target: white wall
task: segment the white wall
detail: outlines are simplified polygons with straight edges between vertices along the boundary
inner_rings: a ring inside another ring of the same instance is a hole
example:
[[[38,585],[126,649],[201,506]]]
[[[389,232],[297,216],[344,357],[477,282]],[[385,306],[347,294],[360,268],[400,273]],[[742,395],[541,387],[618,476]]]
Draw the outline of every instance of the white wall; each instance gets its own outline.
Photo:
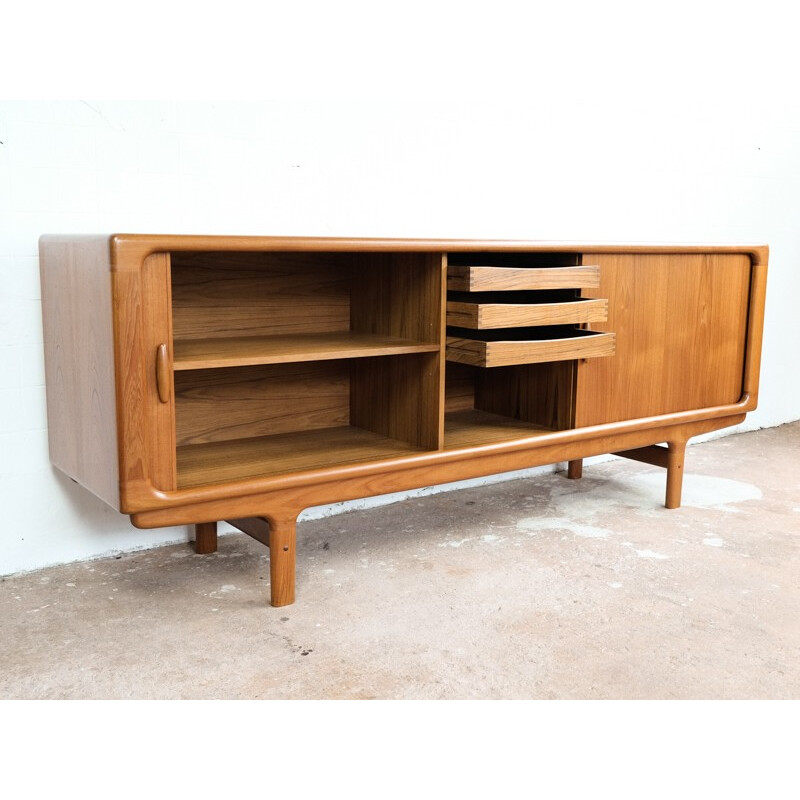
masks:
[[[473,19],[471,30],[454,25],[466,46],[439,53],[432,72],[409,75],[407,59],[378,79],[351,52],[348,42],[338,43],[355,91],[331,96],[332,81],[324,58],[315,62],[324,91],[306,95],[301,73],[294,100],[286,90],[273,100],[222,102],[3,101],[0,105],[0,502],[5,513],[0,534],[0,575],[188,537],[188,528],[143,532],[51,468],[47,454],[37,242],[42,233],[113,232],[456,237],[646,241],[744,241],[770,244],[771,253],[760,407],[740,429],[771,426],[800,418],[800,379],[795,348],[800,338],[800,236],[800,109],[792,51],[742,17],[735,29],[706,19],[706,37],[678,31],[670,20],[655,20],[646,37],[598,35],[596,18],[572,29],[571,56],[560,53],[561,41],[507,27],[511,41],[498,42]],[[768,16],[762,22],[789,46],[789,24]],[[431,34],[425,44],[441,49],[441,41]],[[380,43],[372,45],[371,58],[379,58]]]

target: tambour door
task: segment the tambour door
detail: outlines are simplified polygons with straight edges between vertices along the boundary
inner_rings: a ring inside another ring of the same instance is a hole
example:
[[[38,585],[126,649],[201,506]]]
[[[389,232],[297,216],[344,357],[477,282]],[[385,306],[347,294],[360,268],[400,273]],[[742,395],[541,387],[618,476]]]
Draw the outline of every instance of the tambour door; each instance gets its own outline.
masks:
[[[604,255],[584,254],[583,262],[600,265],[600,287],[583,290],[583,297],[608,298],[608,321],[590,324],[592,330],[616,332],[616,357],[589,360],[579,362],[575,426],[580,427],[735,403],[741,398],[745,352],[751,266],[750,257],[743,254],[668,254]]]
[[[147,501],[153,489],[167,491],[175,489],[175,406],[172,371],[172,335],[170,285],[170,255],[164,252],[150,254],[140,262],[136,257],[118,259],[119,266],[114,273],[115,332],[118,422],[120,430],[120,486],[123,511]]]

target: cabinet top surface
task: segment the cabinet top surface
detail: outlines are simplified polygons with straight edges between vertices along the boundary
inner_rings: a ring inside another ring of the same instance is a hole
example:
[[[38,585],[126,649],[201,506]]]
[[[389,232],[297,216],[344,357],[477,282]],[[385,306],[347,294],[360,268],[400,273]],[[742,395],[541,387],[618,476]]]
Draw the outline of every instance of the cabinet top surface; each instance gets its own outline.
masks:
[[[223,250],[246,251],[388,252],[436,252],[501,251],[620,253],[739,253],[751,256],[755,264],[766,260],[768,245],[747,243],[599,242],[560,240],[439,239],[431,238],[304,237],[145,234],[116,233],[91,235],[43,235],[40,240],[42,245],[108,241],[112,267],[131,257],[140,258],[157,251],[214,251]]]

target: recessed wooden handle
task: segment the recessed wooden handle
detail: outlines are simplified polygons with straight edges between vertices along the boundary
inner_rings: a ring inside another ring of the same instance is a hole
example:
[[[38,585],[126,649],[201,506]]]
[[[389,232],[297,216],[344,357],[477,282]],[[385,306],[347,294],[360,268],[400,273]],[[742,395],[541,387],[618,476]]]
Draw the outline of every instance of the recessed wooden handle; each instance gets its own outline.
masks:
[[[158,346],[156,356],[156,382],[159,399],[163,403],[169,402],[171,394],[171,384],[167,344],[163,343]]]

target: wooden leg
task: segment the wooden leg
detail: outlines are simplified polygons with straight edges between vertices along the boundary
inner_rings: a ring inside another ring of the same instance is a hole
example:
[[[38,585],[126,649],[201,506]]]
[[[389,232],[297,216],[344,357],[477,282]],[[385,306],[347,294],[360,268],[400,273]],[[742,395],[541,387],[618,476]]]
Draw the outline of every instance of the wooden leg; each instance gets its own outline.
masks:
[[[217,522],[208,522],[206,523],[199,523],[195,525],[195,552],[198,554],[209,554],[217,551]]]
[[[567,477],[570,479],[580,479],[582,476],[582,467],[583,459],[576,459],[568,462],[568,466]]]
[[[672,509],[679,508],[681,503],[682,483],[683,477],[686,442],[670,442],[668,447],[667,478],[665,508]]]
[[[667,447],[655,445],[617,452],[613,454],[667,469],[667,478],[665,508],[672,509],[680,507],[686,441],[677,441],[668,443]]]
[[[277,607],[289,605],[295,602],[296,535],[296,517],[275,518],[269,517],[270,576],[271,584],[271,604]]]

